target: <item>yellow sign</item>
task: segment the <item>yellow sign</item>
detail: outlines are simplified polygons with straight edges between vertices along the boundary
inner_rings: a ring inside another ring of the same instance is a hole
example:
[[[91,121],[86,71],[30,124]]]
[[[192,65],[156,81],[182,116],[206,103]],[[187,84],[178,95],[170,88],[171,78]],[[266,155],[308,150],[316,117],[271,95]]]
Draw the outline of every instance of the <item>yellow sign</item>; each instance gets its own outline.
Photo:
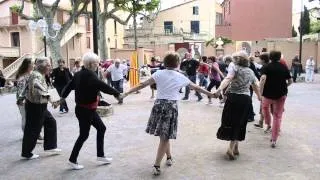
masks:
[[[131,55],[130,65],[130,69],[129,76],[130,86],[131,88],[136,86],[140,83],[139,80],[139,73],[138,60],[138,56],[137,52],[133,52],[132,57]]]

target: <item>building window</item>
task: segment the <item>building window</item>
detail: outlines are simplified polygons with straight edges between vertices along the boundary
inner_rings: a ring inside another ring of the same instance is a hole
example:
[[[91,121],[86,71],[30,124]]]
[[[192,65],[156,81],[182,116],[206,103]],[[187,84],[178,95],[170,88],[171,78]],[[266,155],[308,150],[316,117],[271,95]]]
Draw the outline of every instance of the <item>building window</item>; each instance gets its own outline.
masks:
[[[18,13],[14,12],[11,11],[11,24],[13,25],[17,25],[18,24],[19,18]]]
[[[199,15],[199,7],[198,6],[194,6],[193,9],[193,15]]]
[[[90,37],[87,37],[86,39],[87,49],[91,49],[91,41]]]
[[[114,32],[116,36],[117,34],[117,22],[118,21],[114,20]]]
[[[90,18],[88,15],[85,19],[86,31],[89,32],[91,31]]]
[[[169,34],[173,33],[173,22],[171,21],[166,21],[165,20],[164,25],[165,34]]]
[[[11,35],[11,46],[14,47],[20,47],[20,36],[19,32],[12,32]]]
[[[200,22],[198,21],[191,21],[191,33],[194,33],[199,34],[200,30]]]
[[[229,0],[228,5],[228,12],[230,15],[231,11],[231,2]]]
[[[216,25],[222,25],[223,23],[223,18],[222,13],[216,13]]]

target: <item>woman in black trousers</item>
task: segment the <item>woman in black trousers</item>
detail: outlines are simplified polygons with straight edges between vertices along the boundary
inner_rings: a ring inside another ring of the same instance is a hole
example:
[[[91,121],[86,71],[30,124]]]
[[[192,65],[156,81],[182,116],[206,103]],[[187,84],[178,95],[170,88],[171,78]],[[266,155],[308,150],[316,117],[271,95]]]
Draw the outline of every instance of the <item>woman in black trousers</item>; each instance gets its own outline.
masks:
[[[40,58],[36,60],[36,70],[32,72],[27,82],[25,93],[26,101],[25,105],[26,115],[26,124],[24,130],[23,140],[22,145],[22,152],[21,156],[25,159],[34,159],[39,157],[39,155],[31,153],[36,145],[37,139],[40,134],[42,126],[44,126],[44,151],[58,153],[62,150],[57,148],[57,129],[55,120],[47,109],[47,105],[50,101],[50,95],[48,91],[48,87],[46,83],[45,76],[49,71],[50,67],[49,60],[46,58]]]
[[[99,92],[101,91],[108,94],[113,95],[120,101],[120,93],[115,89],[106,84],[104,81],[100,80],[95,72],[99,65],[99,58],[96,54],[92,53],[86,53],[83,57],[84,68],[76,74],[63,90],[61,98],[62,103],[72,90],[75,90],[75,97],[76,105],[75,112],[79,122],[80,132],[79,136],[73,148],[71,155],[69,159],[69,163],[72,168],[76,170],[82,169],[85,167],[77,163],[77,158],[84,142],[86,141],[89,135],[91,125],[95,127],[97,131],[97,160],[106,164],[110,164],[113,158],[108,158],[104,156],[104,136],[106,129],[104,124],[99,116],[96,111],[98,105],[99,99]]]

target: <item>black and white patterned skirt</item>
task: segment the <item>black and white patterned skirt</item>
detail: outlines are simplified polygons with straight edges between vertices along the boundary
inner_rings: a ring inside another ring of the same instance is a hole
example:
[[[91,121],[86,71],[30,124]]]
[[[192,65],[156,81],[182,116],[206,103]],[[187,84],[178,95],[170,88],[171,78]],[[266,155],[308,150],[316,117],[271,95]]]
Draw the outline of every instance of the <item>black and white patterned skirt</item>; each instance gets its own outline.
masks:
[[[155,102],[151,112],[151,114],[147,125],[146,132],[165,139],[176,139],[177,134],[178,116],[178,108],[177,101],[171,100],[157,99]]]

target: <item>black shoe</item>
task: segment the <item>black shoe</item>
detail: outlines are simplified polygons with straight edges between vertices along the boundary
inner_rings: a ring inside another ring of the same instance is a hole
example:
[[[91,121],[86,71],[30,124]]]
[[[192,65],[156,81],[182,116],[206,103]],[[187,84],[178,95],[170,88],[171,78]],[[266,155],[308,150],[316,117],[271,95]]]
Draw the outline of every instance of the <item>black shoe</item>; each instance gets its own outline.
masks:
[[[198,97],[198,102],[200,102],[203,98],[204,97]]]
[[[187,100],[189,99],[185,97],[181,100]]]

